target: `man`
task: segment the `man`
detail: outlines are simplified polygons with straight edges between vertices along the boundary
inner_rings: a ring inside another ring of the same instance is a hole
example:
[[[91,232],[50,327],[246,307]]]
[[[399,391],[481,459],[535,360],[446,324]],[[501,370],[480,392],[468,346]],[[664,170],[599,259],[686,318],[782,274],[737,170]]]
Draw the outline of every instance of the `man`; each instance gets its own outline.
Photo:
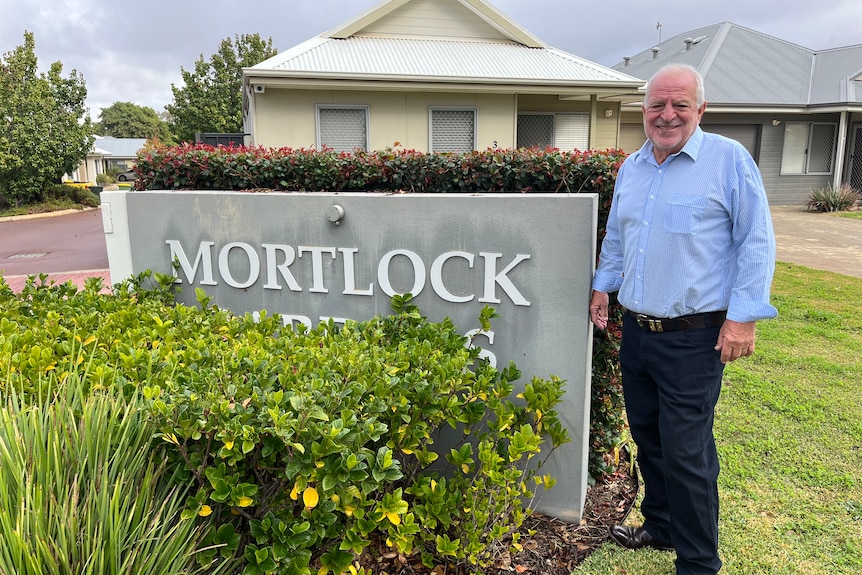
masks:
[[[646,144],[625,160],[618,175],[590,303],[592,322],[602,330],[607,326],[609,293],[616,291],[625,310],[620,360],[629,427],[638,449],[638,461],[646,492],[640,509],[645,519],[643,527],[612,526],[611,537],[623,547],[675,550],[677,575],[716,574],[722,566],[718,553],[718,462],[713,433],[714,408],[719,396],[724,365],[755,352],[755,320],[776,317],[777,311],[768,303],[774,265],[775,242],[766,196],[758,169],[748,153],[738,142],[702,131],[698,126],[706,107],[701,75],[690,66],[670,65],[660,69],[648,83],[643,109]]]

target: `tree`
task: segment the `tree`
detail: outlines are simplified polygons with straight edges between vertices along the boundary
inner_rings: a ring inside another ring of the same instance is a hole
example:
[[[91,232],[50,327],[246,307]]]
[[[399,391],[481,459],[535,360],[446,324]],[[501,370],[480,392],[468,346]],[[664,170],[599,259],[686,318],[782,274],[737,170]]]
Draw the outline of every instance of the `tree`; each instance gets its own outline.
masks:
[[[115,102],[114,104],[101,110],[100,121],[96,129],[98,133],[119,138],[140,138],[151,139],[155,138],[166,144],[173,144],[173,137],[167,124],[152,108],[135,104],[130,102]]]
[[[86,89],[83,77],[74,70],[66,78],[62,77],[62,63],[58,61],[50,65],[49,72],[37,75],[34,34],[24,31],[24,44],[5,54],[0,62],[0,198],[15,206],[38,200],[46,186],[59,179],[63,174],[72,172],[86,156],[93,143],[92,126],[85,107]]]
[[[196,132],[233,133],[243,132],[242,113],[242,67],[249,67],[277,54],[270,37],[265,43],[257,33],[249,35],[237,35],[233,43],[229,37],[221,41],[218,51],[207,63],[201,54],[192,72],[181,68],[184,86],[178,87],[172,84],[174,102],[165,107],[171,118],[171,127],[174,134],[180,141],[193,141]]]

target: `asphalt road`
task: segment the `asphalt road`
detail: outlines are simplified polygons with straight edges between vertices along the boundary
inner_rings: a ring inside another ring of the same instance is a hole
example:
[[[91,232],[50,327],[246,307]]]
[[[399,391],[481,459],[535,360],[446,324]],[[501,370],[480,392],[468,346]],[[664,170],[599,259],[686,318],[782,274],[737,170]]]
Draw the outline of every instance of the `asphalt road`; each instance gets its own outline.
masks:
[[[29,274],[50,273],[89,270],[103,270],[108,268],[108,259],[100,209],[86,211],[60,214],[52,217],[24,217],[0,222],[0,274],[5,277]]]

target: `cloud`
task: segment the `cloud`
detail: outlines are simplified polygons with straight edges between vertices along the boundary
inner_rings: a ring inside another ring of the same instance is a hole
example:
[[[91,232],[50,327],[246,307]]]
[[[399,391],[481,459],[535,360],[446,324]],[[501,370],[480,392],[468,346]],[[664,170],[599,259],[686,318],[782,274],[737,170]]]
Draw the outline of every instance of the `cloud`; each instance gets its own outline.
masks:
[[[0,0],[0,52],[6,53],[23,43],[24,30],[33,31],[41,70],[52,62],[61,61],[67,74],[72,68],[83,74],[88,88],[88,104],[95,119],[102,108],[121,100],[151,107],[159,113],[172,100],[171,83],[181,83],[180,68],[191,69],[202,55],[206,61],[216,52],[221,40],[244,34],[258,33],[281,51],[348,21],[378,4],[378,0],[257,0],[243,4],[232,0],[150,0],[143,2],[117,2],[101,0],[42,0],[30,3],[13,0]],[[689,6],[685,9],[657,9],[656,5],[633,0],[614,2],[574,2],[566,0],[491,0],[495,7],[549,45],[609,67],[659,42],[688,31],[728,21],[813,49],[826,49],[862,42],[854,22],[862,22],[862,4],[856,0],[824,0],[816,3],[805,0],[726,0]]]

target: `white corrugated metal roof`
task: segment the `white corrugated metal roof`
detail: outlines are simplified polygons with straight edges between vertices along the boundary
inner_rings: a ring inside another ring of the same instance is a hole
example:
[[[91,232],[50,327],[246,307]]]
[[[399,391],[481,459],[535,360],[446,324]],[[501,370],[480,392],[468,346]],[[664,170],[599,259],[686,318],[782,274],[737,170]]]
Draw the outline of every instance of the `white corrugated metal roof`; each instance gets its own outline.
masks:
[[[281,72],[286,77],[321,78],[329,77],[348,78],[450,81],[455,82],[544,83],[582,85],[601,85],[636,86],[644,83],[639,79],[552,48],[532,48],[513,42],[447,40],[443,39],[390,38],[354,36],[346,39],[316,38],[252,67],[248,72]]]

